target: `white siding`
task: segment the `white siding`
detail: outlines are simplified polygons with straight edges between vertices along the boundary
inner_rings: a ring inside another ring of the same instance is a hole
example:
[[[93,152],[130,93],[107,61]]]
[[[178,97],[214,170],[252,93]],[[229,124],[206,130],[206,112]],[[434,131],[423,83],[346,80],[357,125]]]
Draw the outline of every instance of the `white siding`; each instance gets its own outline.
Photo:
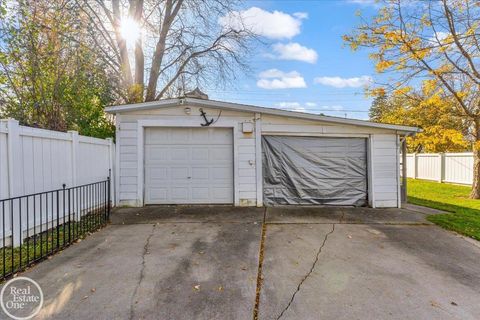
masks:
[[[153,110],[128,112],[117,115],[120,126],[117,138],[117,144],[119,148],[119,204],[136,206],[140,205],[142,201],[138,197],[137,189],[138,187],[138,156],[137,141],[138,137],[138,120],[164,120],[169,121],[173,124],[177,123],[181,124],[187,121],[193,121],[195,124],[191,126],[199,127],[203,120],[200,116],[199,107],[189,106],[191,110],[190,115],[185,114],[184,110],[185,106]],[[240,124],[247,121],[254,121],[254,114],[239,112],[222,110],[218,122],[224,124],[229,123],[238,125],[234,147],[236,151],[238,159],[238,167],[234,175],[236,180],[238,196],[238,205],[251,206],[256,204],[255,157],[255,140],[254,133],[242,133],[242,128]],[[209,118],[217,119],[219,115],[219,110],[208,108],[203,108]],[[215,123],[211,126],[215,127]]]
[[[398,159],[397,136],[392,130],[330,123],[262,114],[261,119],[262,134],[296,135],[309,136],[345,136],[370,138],[374,141],[371,162],[375,173],[372,180],[374,205],[378,207],[396,207],[398,203]],[[199,106],[183,106],[125,112],[116,115],[119,125],[117,137],[119,172],[119,204],[137,206],[144,202],[138,198],[138,191],[144,187],[138,185],[138,150],[137,145],[139,121],[154,120],[181,125],[193,123],[192,126],[199,126],[203,120],[199,115]],[[256,151],[255,133],[242,133],[241,123],[247,121],[255,121],[254,113],[222,110],[217,125],[234,124],[238,126],[237,133],[234,137],[234,147],[238,163],[234,175],[237,200],[237,205],[252,206],[257,205],[257,183],[258,179],[255,167]],[[209,118],[217,119],[221,111],[211,108],[203,108]],[[183,110],[187,107],[191,108],[189,116]],[[143,164],[140,164],[140,170],[143,170]]]
[[[372,154],[373,180],[372,178],[374,206],[377,207],[397,207],[398,203],[398,194],[399,172],[398,163],[399,151],[397,145],[397,135],[393,134],[374,134],[372,137],[372,143],[373,147]]]
[[[392,132],[385,129],[364,127],[329,123],[310,120],[306,120],[269,115],[262,115],[262,133],[265,134],[300,135],[317,136],[360,136],[362,135],[367,136],[372,133],[387,134]]]

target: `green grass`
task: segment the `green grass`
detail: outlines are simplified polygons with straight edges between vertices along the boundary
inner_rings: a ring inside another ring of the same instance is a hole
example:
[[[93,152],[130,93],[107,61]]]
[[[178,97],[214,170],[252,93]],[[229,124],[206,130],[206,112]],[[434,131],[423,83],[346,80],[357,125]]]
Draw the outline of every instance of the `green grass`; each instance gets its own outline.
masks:
[[[37,259],[41,259],[45,257],[61,250],[70,244],[69,239],[69,228],[71,227],[70,239],[72,243],[78,239],[82,239],[91,232],[93,232],[102,227],[102,222],[104,218],[103,214],[90,214],[85,216],[78,222],[73,221],[69,224],[61,225],[58,228],[58,233],[56,226],[33,237],[25,239],[21,247],[8,247],[0,248],[0,280],[3,274],[8,275],[13,271],[15,273],[22,270]],[[57,232],[58,234],[58,245],[57,242]],[[3,261],[5,255],[5,265]]]
[[[409,203],[420,205],[450,212],[452,213],[447,214],[431,215],[427,217],[428,220],[444,228],[455,231],[459,233],[480,241],[480,200],[469,199],[470,187],[419,180],[408,179],[407,187],[408,199]]]

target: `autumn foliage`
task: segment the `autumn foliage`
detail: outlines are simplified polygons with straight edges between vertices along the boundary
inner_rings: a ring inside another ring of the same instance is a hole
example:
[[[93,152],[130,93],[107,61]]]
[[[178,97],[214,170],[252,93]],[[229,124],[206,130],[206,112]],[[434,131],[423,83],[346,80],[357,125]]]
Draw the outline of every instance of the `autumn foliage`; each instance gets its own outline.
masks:
[[[441,110],[447,111],[450,118],[459,119],[466,128],[462,132],[466,141],[472,141],[474,156],[474,180],[471,197],[480,199],[480,2],[473,0],[410,1],[406,0],[384,0],[377,3],[382,6],[377,16],[364,20],[353,33],[344,36],[345,42],[354,50],[365,48],[369,50],[371,59],[375,62],[377,72],[385,75],[377,87],[370,90],[370,94],[376,95],[391,94],[413,98],[414,93],[423,90],[427,95],[427,100],[418,106],[416,113],[419,122],[428,121],[433,111],[438,115],[436,108],[431,108],[432,104]],[[437,121],[439,127],[429,126],[427,130],[434,130],[441,133],[430,136],[440,139],[452,133],[445,127],[443,117]],[[448,110],[442,107],[446,103]]]

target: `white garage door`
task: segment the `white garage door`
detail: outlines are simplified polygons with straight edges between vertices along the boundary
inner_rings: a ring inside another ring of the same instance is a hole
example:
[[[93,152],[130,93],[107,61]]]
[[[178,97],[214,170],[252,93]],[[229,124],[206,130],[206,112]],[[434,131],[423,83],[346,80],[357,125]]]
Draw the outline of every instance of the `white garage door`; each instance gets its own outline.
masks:
[[[145,134],[145,204],[233,204],[233,134],[231,129],[217,128],[147,128]]]

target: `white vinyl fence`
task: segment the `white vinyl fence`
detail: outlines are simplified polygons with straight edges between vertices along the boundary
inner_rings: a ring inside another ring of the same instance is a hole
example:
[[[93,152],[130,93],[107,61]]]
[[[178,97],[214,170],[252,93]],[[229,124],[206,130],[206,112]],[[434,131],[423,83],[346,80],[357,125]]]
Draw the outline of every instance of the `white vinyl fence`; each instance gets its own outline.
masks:
[[[0,200],[53,190],[78,186],[106,180],[111,172],[111,199],[114,200],[113,163],[114,165],[115,146],[112,139],[103,139],[81,136],[75,131],[70,131],[66,133],[21,126],[16,120],[0,120]],[[5,237],[9,237],[12,231],[10,225],[12,225],[7,214],[5,226],[0,222],[0,237],[4,238],[2,228],[5,227]],[[21,216],[17,213],[13,219],[21,219],[22,229],[20,235],[27,231],[23,223],[26,219],[23,209]],[[15,245],[23,241],[21,236],[17,242],[16,235],[14,241]],[[35,226],[29,225],[34,231],[38,222],[36,221]],[[53,218],[53,204],[50,210]],[[39,211],[34,208],[30,207],[31,211]],[[18,235],[19,230],[14,230]]]
[[[411,178],[437,181],[442,182],[471,185],[473,181],[473,154],[468,152],[464,153],[419,153],[407,154],[407,177]]]

